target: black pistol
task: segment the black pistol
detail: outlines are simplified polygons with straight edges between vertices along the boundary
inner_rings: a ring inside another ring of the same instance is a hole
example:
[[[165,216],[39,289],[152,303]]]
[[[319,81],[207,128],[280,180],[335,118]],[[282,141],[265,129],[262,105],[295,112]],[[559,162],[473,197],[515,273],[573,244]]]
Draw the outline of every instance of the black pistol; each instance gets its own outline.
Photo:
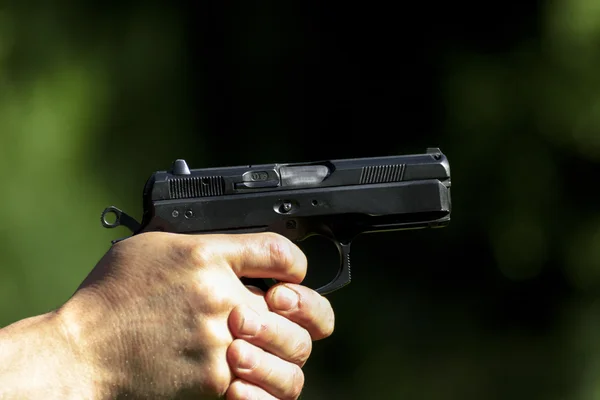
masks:
[[[313,235],[322,235],[334,242],[339,250],[340,260],[339,270],[331,282],[315,290],[324,295],[341,288],[351,281],[350,246],[353,239],[361,233],[410,229],[443,227],[449,224],[451,211],[451,183],[449,162],[439,148],[428,148],[424,154],[292,163],[197,169],[190,169],[184,160],[176,160],[169,171],[156,171],[146,182],[143,193],[143,217],[140,223],[116,207],[107,207],[101,215],[102,225],[107,228],[126,226],[134,235],[146,231],[160,231],[190,234],[276,232],[295,242],[299,242]],[[114,214],[115,220],[111,223],[107,219],[108,214]]]

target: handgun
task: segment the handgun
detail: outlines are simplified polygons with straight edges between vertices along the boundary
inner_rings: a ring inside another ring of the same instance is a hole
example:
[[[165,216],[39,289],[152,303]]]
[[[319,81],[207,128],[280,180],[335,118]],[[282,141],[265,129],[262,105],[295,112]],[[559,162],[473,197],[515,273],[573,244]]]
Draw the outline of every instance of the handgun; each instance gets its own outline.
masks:
[[[353,239],[364,233],[443,227],[449,225],[451,212],[451,182],[449,161],[439,148],[429,148],[421,154],[333,160],[299,163],[284,163],[196,169],[190,169],[184,159],[176,159],[168,171],[157,171],[150,176],[143,189],[143,216],[140,222],[114,206],[106,208],[101,215],[102,225],[107,228],[126,226],[134,235],[146,231],[161,231],[186,234],[247,233],[271,231],[283,235],[297,244],[314,235],[320,235],[334,242],[340,254],[339,269],[330,283],[314,289],[322,295],[326,295],[343,287],[351,282],[350,247]],[[114,214],[112,223],[107,217]]]

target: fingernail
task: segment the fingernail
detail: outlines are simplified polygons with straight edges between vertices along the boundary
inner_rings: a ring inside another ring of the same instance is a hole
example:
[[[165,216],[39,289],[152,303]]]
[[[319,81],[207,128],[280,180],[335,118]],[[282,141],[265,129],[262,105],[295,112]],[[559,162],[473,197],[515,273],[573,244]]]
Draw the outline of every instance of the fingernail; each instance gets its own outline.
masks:
[[[256,335],[260,327],[259,316],[254,310],[248,307],[244,307],[242,310],[242,319],[240,329],[240,333],[247,335]]]
[[[247,344],[243,341],[243,345],[240,346],[240,357],[238,363],[238,368],[243,369],[251,369],[255,367],[257,363],[257,356],[254,350]]]
[[[273,306],[280,310],[289,310],[296,307],[298,303],[298,297],[297,293],[290,289],[284,286],[280,286],[275,289],[274,294],[273,300],[274,302]]]

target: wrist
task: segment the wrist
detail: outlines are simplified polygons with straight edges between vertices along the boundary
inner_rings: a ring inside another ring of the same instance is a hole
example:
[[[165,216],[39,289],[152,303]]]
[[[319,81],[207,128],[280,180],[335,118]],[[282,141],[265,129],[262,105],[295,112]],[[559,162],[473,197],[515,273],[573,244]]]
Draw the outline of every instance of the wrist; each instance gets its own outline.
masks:
[[[93,386],[88,384],[91,374],[91,370],[76,359],[70,346],[63,335],[61,326],[54,312],[45,314],[21,320],[0,330],[0,358],[2,362],[0,366],[0,398],[13,399],[33,399],[42,398],[50,400],[59,399],[96,399]]]
[[[112,399],[116,397],[116,379],[107,366],[110,365],[100,351],[101,348],[112,345],[105,343],[103,339],[97,340],[96,332],[100,330],[97,325],[99,321],[91,321],[89,317],[91,310],[85,310],[79,307],[73,299],[51,314],[51,320],[55,330],[60,337],[66,352],[66,357],[70,359],[78,375],[80,390],[86,395],[81,398],[97,400]]]

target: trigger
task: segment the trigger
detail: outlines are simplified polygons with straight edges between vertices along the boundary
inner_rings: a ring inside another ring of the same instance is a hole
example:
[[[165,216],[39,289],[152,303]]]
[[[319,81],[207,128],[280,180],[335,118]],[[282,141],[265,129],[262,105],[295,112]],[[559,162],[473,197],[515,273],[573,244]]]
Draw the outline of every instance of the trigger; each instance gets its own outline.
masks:
[[[325,295],[333,292],[345,286],[351,282],[350,248],[350,242],[346,243],[342,243],[336,242],[340,255],[340,266],[338,272],[336,276],[331,282],[326,285],[315,290],[322,295]]]

